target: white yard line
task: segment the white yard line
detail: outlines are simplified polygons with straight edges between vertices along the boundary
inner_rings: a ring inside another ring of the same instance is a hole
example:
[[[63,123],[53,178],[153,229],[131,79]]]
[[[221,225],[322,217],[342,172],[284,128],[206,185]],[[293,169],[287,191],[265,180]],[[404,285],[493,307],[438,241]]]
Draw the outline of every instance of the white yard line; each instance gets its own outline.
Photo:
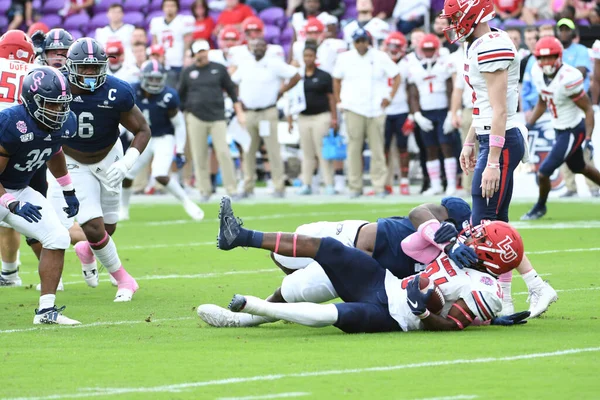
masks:
[[[116,388],[85,388],[73,393],[47,395],[32,397],[5,398],[2,400],[53,400],[75,398],[83,398],[126,394],[131,393],[170,393],[190,389],[212,386],[223,386],[241,383],[277,381],[292,378],[306,378],[326,376],[348,375],[379,372],[383,372],[443,366],[496,363],[564,356],[595,352],[600,352],[600,347],[588,347],[554,351],[550,352],[522,354],[512,356],[465,359],[457,359],[441,361],[435,361],[387,366],[334,370],[329,370],[253,376],[249,377],[235,377],[213,380],[144,387]]]
[[[311,395],[311,393],[307,392],[288,392],[286,393],[273,394],[261,395],[250,396],[238,397],[222,397],[216,400],[252,400],[273,399],[286,398],[299,397]]]
[[[477,395],[458,395],[454,396],[425,398],[415,399],[416,400],[465,400],[476,399],[480,397]]]
[[[600,287],[589,287],[587,288],[582,288],[562,289],[556,289],[555,288],[556,292],[562,293],[560,292],[570,292],[587,291],[591,291],[600,290]],[[517,293],[512,293],[512,295],[527,295],[530,293],[528,292],[515,292]]]

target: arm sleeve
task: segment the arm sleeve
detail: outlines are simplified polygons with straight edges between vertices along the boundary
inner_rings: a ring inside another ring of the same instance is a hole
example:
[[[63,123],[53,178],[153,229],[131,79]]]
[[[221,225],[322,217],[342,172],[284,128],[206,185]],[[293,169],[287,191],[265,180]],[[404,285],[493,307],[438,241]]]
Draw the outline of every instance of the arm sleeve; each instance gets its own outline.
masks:
[[[19,144],[11,134],[8,128],[10,122],[8,117],[4,113],[0,113],[0,145],[5,149],[8,154],[13,154],[19,149]]]
[[[185,120],[181,111],[178,111],[176,115],[170,119],[175,131],[174,133],[176,146],[175,146],[177,154],[183,154],[185,150],[186,138],[187,133],[186,128]]]
[[[490,73],[495,71],[508,69],[516,56],[514,47],[507,36],[503,35],[497,38],[486,40],[477,47],[477,60],[480,72],[486,72]]]
[[[135,96],[132,88],[129,84],[125,84],[126,90],[124,90],[124,94],[123,94],[120,102],[121,108],[121,112],[126,112],[131,111],[131,110],[135,105]]]
[[[565,79],[563,83],[565,90],[565,94],[570,97],[570,96],[581,93],[584,89],[584,79],[582,74],[578,69],[573,69],[569,76]]]
[[[596,40],[593,45],[592,50],[592,58],[597,59],[597,60],[600,59],[600,40]]]

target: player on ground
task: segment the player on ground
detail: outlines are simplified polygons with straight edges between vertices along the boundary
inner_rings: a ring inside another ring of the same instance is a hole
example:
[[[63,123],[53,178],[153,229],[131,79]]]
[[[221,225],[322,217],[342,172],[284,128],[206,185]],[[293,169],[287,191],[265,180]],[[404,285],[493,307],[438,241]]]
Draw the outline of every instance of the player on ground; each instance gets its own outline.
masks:
[[[523,135],[518,126],[516,115],[518,103],[518,85],[520,70],[520,61],[511,39],[505,32],[490,28],[488,22],[495,16],[493,0],[446,0],[441,18],[449,18],[450,26],[443,31],[450,44],[459,41],[467,43],[465,62],[465,80],[474,91],[473,104],[473,121],[464,143],[460,158],[461,168],[466,174],[473,173],[472,194],[473,224],[478,224],[483,220],[498,220],[508,222],[508,213],[513,187],[513,172],[526,154]],[[531,317],[536,317],[547,310],[550,304],[557,300],[556,291],[539,277],[525,255],[518,269],[528,287]],[[511,314],[514,310],[511,294],[512,273],[498,277],[504,293],[502,314]],[[474,141],[477,136],[480,146],[478,159],[475,163]]]
[[[80,257],[92,260],[94,255],[117,281],[118,287],[115,302],[130,301],[138,287],[137,283],[122,266],[115,244],[110,235],[114,233],[118,219],[121,185],[122,181],[133,166],[145,148],[150,138],[150,129],[143,115],[134,102],[134,94],[129,84],[107,74],[107,57],[103,49],[93,38],[81,38],[74,42],[67,55],[68,78],[73,95],[71,109],[77,115],[78,126],[77,135],[63,149],[72,174],[74,185],[78,188],[81,204],[78,220],[84,230],[87,241],[78,243],[75,247]],[[119,123],[135,135],[134,140],[124,156],[119,134]],[[97,270],[90,269],[84,272],[89,286],[97,285]]]
[[[180,170],[186,162],[184,152],[186,137],[186,127],[183,115],[179,109],[180,101],[176,89],[166,86],[167,72],[156,60],[148,60],[141,67],[141,82],[132,86],[136,98],[135,102],[145,117],[152,130],[152,137],[147,147],[127,174],[123,182],[120,220],[129,219],[129,206],[133,181],[138,173],[142,169],[152,160],[152,177],[161,184],[174,196],[181,202],[187,214],[194,220],[199,221],[204,218],[204,212],[187,195],[176,179],[170,179],[169,174],[173,160]]]
[[[544,113],[548,109],[552,117],[552,126],[556,134],[555,140],[550,154],[545,158],[538,172],[539,197],[537,202],[529,212],[522,216],[521,220],[536,220],[542,218],[546,213],[546,202],[551,188],[550,175],[565,162],[573,172],[582,174],[600,186],[600,172],[593,166],[586,164],[583,153],[583,148],[588,148],[593,152],[591,138],[594,127],[594,111],[589,98],[586,94],[583,85],[584,79],[582,73],[576,68],[562,63],[562,56],[563,48],[561,42],[554,37],[544,37],[537,42],[534,54],[537,60],[531,71],[532,81],[540,95],[537,103],[528,122],[532,126]]]
[[[502,292],[494,277],[500,272],[510,271],[518,265],[523,255],[523,245],[519,234],[508,224],[501,222],[489,222],[473,229],[471,237],[464,243],[474,249],[480,261],[472,268],[461,269],[444,255],[439,256],[419,275],[400,280],[363,252],[346,246],[331,238],[315,238],[293,234],[265,233],[243,229],[234,215],[228,198],[223,198],[220,210],[220,228],[217,246],[224,251],[243,246],[267,249],[288,256],[301,256],[314,258],[321,264],[344,303],[320,305],[309,303],[283,304],[267,302],[251,296],[235,295],[229,307],[234,312],[243,312],[264,317],[281,319],[313,327],[334,326],[347,333],[423,330],[462,330],[477,318],[480,322],[496,324],[521,322],[529,313],[523,313],[500,320],[493,320],[502,308]],[[446,302],[439,316],[427,310],[427,303],[433,292],[433,284],[424,294],[419,288],[420,275],[437,284]]]
[[[72,138],[77,128],[75,116],[70,111],[69,106],[71,95],[67,81],[60,71],[51,67],[41,67],[32,71],[23,79],[21,97],[22,104],[14,106],[0,112],[0,205],[0,219],[19,232],[40,242],[42,246],[39,268],[41,284],[41,294],[38,308],[33,320],[33,324],[55,324],[74,325],[80,323],[62,315],[63,307],[58,310],[55,306],[56,290],[60,279],[64,263],[64,251],[70,246],[69,232],[64,228],[49,201],[40,193],[29,187],[29,183],[36,170],[45,164],[58,180],[67,206],[63,209],[69,219],[78,214],[79,204],[66,164],[61,145]]]
[[[416,57],[409,57],[409,101],[412,113],[410,117],[419,126],[423,142],[426,148],[427,156],[426,168],[431,181],[431,187],[422,194],[427,195],[437,195],[443,192],[441,177],[441,164],[439,160],[440,148],[444,157],[444,169],[446,173],[447,183],[446,194],[452,196],[456,191],[456,182],[457,162],[454,152],[455,139],[454,130],[451,123],[451,116],[448,111],[452,90],[452,77],[454,66],[449,55],[440,55],[440,42],[436,35],[428,34],[423,37],[416,51]]]
[[[304,49],[307,42],[311,42],[315,43],[317,47],[316,58],[316,64],[318,68],[330,74],[332,73],[338,55],[343,52],[347,51],[348,46],[343,40],[335,38],[326,38],[325,33],[325,27],[322,22],[315,18],[309,19],[304,28],[306,40],[298,40],[293,43],[291,59],[296,62],[294,65],[304,70],[305,66],[303,56]]]

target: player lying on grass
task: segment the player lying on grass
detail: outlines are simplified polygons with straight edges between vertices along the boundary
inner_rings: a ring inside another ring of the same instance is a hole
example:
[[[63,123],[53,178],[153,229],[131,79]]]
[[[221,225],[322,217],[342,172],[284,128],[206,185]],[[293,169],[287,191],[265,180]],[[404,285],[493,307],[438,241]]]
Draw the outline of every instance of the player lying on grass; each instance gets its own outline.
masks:
[[[359,250],[345,246],[333,238],[317,238],[295,234],[265,233],[242,228],[241,223],[234,215],[229,197],[223,197],[220,209],[220,228],[218,238],[218,249],[229,250],[238,247],[252,247],[266,249],[282,255],[314,258],[322,266],[340,297],[346,303],[330,304],[297,303],[291,304],[270,303],[251,296],[235,295],[229,306],[231,310],[285,320],[313,327],[335,326],[346,333],[422,330],[460,330],[473,323],[476,318],[485,323],[509,325],[526,322],[528,311],[507,317],[494,318],[502,306],[502,291],[493,276],[515,269],[523,257],[523,244],[521,238],[514,228],[503,222],[487,222],[473,229],[465,243],[476,252],[479,262],[472,268],[460,268],[444,254],[436,258],[423,273],[402,280],[394,276],[371,257]],[[439,315],[428,311],[427,306],[434,291],[434,284],[438,287],[445,304]],[[424,293],[420,288],[420,278],[426,278],[431,282]]]

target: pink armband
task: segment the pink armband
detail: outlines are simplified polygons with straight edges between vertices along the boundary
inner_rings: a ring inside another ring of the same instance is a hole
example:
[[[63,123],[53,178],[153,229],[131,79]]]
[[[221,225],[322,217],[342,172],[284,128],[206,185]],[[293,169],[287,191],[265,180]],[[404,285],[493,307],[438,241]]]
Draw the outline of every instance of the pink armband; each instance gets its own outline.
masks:
[[[474,147],[475,145],[474,143],[466,142],[463,145],[463,147]]]
[[[67,173],[67,174],[63,176],[56,179],[60,186],[62,187],[63,191],[70,191],[74,190],[73,183],[72,185],[72,180],[69,173]]]
[[[436,219],[432,219],[425,222],[418,227],[418,232],[422,238],[432,245],[436,247],[441,250],[443,250],[444,246],[435,242],[434,237],[436,232],[440,226],[440,222]]]
[[[501,136],[495,135],[490,135],[489,138],[489,143],[490,147],[496,147],[503,148],[505,143],[505,138]]]
[[[460,330],[463,330],[464,328],[463,324],[457,319],[449,315],[446,317],[452,320],[456,323]]]
[[[297,242],[298,234],[296,233],[294,233],[293,238],[293,254],[292,254],[295,259],[296,256]]]
[[[423,264],[428,264],[434,260],[440,253],[440,249],[437,247],[432,245],[427,241],[421,237],[419,233],[415,232],[404,239],[400,244],[402,249],[406,255]]]
[[[8,208],[8,204],[13,203],[11,202],[16,201],[16,199],[13,195],[9,193],[6,193],[0,197],[0,204],[6,208]]]
[[[63,150],[61,146],[59,149],[55,154],[56,156],[58,154],[63,153]]]
[[[278,251],[282,234],[283,233],[279,232],[277,234],[275,247],[274,252],[276,254],[278,254]]]

